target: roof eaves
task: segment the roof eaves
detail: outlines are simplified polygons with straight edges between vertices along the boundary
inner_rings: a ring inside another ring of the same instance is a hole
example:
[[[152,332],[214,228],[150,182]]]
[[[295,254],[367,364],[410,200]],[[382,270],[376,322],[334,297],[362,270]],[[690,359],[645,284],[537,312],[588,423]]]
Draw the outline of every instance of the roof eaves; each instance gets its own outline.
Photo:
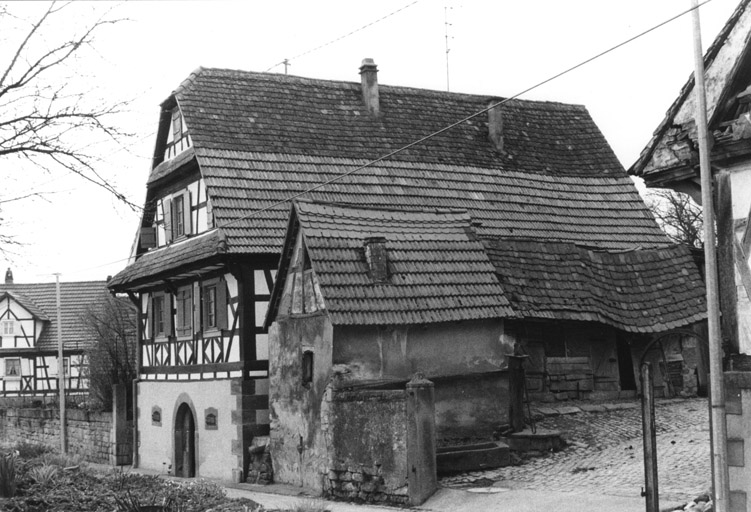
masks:
[[[655,131],[652,137],[636,161],[627,171],[630,176],[641,176],[643,171],[665,133],[672,124],[673,120],[693,89],[695,80],[694,73],[691,73],[687,81],[683,86],[677,98],[667,111],[665,117]],[[712,63],[743,12],[749,4],[751,0],[742,0],[704,55],[704,68],[707,69]]]

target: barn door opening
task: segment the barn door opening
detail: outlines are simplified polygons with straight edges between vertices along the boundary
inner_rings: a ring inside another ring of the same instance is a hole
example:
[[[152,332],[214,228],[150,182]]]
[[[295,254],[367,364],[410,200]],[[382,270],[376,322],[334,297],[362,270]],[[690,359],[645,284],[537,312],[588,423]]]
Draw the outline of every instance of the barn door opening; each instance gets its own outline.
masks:
[[[636,385],[636,381],[633,363],[631,347],[627,341],[622,336],[618,335],[616,339],[616,346],[620,380],[620,386],[622,391],[632,391],[637,389]]]
[[[182,477],[195,477],[195,420],[188,404],[184,403],[178,408],[175,424],[175,475]]]

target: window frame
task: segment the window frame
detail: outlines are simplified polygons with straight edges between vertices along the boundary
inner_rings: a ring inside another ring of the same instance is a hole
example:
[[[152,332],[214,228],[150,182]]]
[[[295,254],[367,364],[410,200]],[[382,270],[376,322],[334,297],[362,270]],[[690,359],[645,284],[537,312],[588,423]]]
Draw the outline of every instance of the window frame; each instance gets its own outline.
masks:
[[[225,281],[218,277],[201,282],[201,313],[200,318],[202,330],[206,332],[219,331],[228,328],[227,311],[227,290]],[[213,290],[214,296],[213,307],[211,303],[211,294],[210,290]],[[214,317],[213,323],[210,317],[213,311]]]
[[[186,235],[185,224],[185,199],[184,194],[180,194],[173,197],[171,206],[172,222],[172,238],[177,239]]]
[[[20,380],[23,374],[22,372],[21,357],[10,357],[4,359],[4,368],[5,372],[4,374],[4,378],[10,380]],[[17,363],[18,373],[17,375],[9,375],[9,363],[12,361]]]
[[[165,314],[168,310],[167,305],[167,295],[162,292],[157,292],[152,295],[152,322],[151,329],[152,338],[157,339],[168,335],[167,328],[167,318]],[[161,303],[161,311],[159,311],[160,315],[157,314],[157,304]],[[161,331],[159,328],[161,323]]]
[[[207,330],[215,330],[219,328],[218,324],[217,297],[217,285],[214,283],[203,287],[203,292],[204,302],[203,300],[204,316],[204,328]]]
[[[2,320],[2,336],[16,336],[15,329],[16,321],[11,319]],[[10,326],[10,332],[6,332],[8,331],[7,327]]]
[[[193,289],[192,285],[178,287],[176,295],[176,317],[175,334],[179,337],[183,337],[192,336],[194,332],[193,317]]]
[[[315,359],[313,350],[308,349],[304,349],[302,354],[301,363],[302,368],[301,375],[301,382],[302,386],[309,389],[312,385],[314,374],[314,369]]]

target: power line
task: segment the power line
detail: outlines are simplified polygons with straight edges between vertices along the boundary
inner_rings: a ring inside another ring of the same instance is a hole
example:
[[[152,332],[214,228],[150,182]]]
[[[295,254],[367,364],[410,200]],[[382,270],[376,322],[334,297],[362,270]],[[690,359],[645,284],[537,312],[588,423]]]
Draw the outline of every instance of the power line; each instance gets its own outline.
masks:
[[[216,227],[222,228],[269,210],[351,175],[361,170],[383,161],[452,129],[491,110],[523,95],[571,72],[644,36],[658,29],[712,1],[706,0],[705,1],[678,14],[656,25],[583,61],[560,72],[517,93],[512,96],[495,103],[483,109],[461,119],[445,127],[391,152],[344,173],[268,206],[254,211],[247,215],[228,221]]]
[[[380,18],[335,39],[329,41],[316,47],[298,54],[291,58],[286,58],[265,70],[266,73],[281,65],[285,65],[285,75],[287,72],[287,67],[291,65],[291,61],[309,54],[349,37],[386,19],[406,9],[419,2],[419,0],[414,0],[414,1]]]
[[[224,228],[241,221],[248,219],[314,191],[339,180],[352,175],[361,170],[381,162],[452,129],[491,110],[559,78],[604,56],[650,33],[711,2],[713,0],[706,0],[694,6],[603,51],[521,91],[508,98],[504,99],[421,138],[353,169],[307,189],[245,215],[215,226],[216,229]],[[106,264],[80,270],[72,273],[78,273],[126,261],[131,258],[123,258],[123,259]]]

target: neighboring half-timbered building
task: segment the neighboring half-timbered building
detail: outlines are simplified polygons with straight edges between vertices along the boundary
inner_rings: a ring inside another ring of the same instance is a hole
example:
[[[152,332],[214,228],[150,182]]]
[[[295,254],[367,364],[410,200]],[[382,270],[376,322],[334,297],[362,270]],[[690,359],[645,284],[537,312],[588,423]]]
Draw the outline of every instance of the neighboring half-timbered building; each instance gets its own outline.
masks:
[[[317,202],[413,209],[432,208],[466,210],[477,238],[551,240],[604,251],[670,247],[668,242],[584,106],[518,99],[490,108],[502,98],[378,85],[376,65],[368,58],[360,68],[360,83],[218,69],[198,69],[163,102],[143,218],[130,263],[108,283],[112,291],[128,293],[140,311],[140,373],[137,385],[137,464],[158,470],[172,465],[177,475],[230,478],[234,469],[247,470],[253,437],[269,435],[268,335],[263,326],[285,237],[291,198],[302,193]],[[443,129],[461,119],[467,120],[448,131]],[[430,133],[439,133],[414,145]]]
[[[55,283],[15,284],[11,272],[8,268],[4,283],[0,285],[0,397],[55,395],[59,390],[58,335],[60,328],[57,319],[57,292]],[[104,281],[66,282],[60,284],[63,357],[66,390],[71,394],[81,394],[89,391],[86,373],[86,352],[96,341],[83,324],[87,312],[101,304],[109,294]]]

